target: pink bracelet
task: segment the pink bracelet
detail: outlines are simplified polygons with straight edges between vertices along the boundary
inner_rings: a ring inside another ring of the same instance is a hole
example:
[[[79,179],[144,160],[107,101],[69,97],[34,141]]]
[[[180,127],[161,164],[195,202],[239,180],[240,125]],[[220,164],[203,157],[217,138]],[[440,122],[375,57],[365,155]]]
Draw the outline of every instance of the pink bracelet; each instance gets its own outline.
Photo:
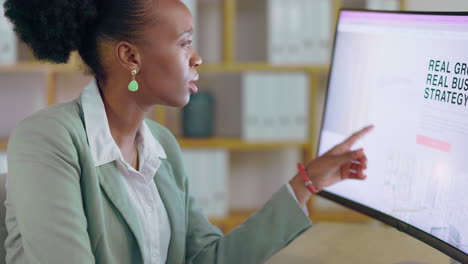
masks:
[[[299,171],[299,173],[302,179],[304,180],[305,186],[311,193],[315,194],[318,192],[314,187],[312,182],[308,176],[306,171],[304,167],[301,163],[297,163],[297,167]]]

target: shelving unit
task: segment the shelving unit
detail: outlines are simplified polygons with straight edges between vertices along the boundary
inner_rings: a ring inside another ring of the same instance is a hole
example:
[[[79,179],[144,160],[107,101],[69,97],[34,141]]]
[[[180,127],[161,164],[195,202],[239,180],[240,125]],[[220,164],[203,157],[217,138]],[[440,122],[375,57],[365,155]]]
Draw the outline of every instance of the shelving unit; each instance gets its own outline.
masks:
[[[251,142],[245,141],[241,139],[223,138],[202,139],[180,138],[177,140],[182,148],[221,148],[235,151],[236,150],[268,150],[286,148],[298,148],[305,149],[309,147],[309,145],[305,143],[297,142]]]
[[[302,72],[306,72],[316,74],[326,74],[329,70],[329,66],[319,66],[297,65],[278,65],[274,65],[259,63],[226,63],[224,64],[212,64],[204,65],[200,66],[199,71],[203,73],[212,73],[235,72],[260,71],[277,72],[293,72],[297,71]]]
[[[229,212],[229,217],[225,218],[210,218],[211,224],[215,225],[225,232],[228,232],[235,228],[245,221],[248,217],[255,213],[255,211],[250,210],[247,210],[243,211],[233,211]]]
[[[205,73],[245,72],[254,71],[285,72],[304,72],[310,75],[310,109],[311,113],[315,112],[315,106],[312,102],[316,101],[321,88],[320,79],[327,75],[329,71],[329,65],[296,65],[292,66],[280,65],[273,65],[263,62],[238,63],[235,61],[236,55],[235,43],[236,43],[236,0],[224,0],[223,11],[224,20],[223,49],[223,63],[204,65],[200,67],[200,72]],[[210,147],[223,147],[232,151],[237,149],[256,150],[286,147],[296,147],[303,150],[303,162],[308,161],[315,157],[317,147],[316,142],[317,136],[315,132],[315,125],[317,121],[314,115],[310,115],[309,124],[310,124],[309,135],[310,142],[300,144],[276,143],[274,144],[246,143],[241,140],[225,140],[221,139],[205,140],[196,140],[180,139],[179,142],[183,148]],[[369,217],[348,209],[321,211],[316,210],[313,197],[309,203],[308,207],[311,219],[315,221],[335,221],[358,222],[367,222],[372,220]],[[227,232],[239,224],[249,216],[252,212],[246,213],[232,212],[224,219],[214,219],[211,221]],[[340,7],[344,5],[345,0],[333,0],[334,21],[336,21]],[[406,0],[400,0],[401,9],[405,10],[406,4]]]
[[[1,140],[0,143],[0,151],[5,151],[7,147],[8,141],[5,140]]]
[[[218,0],[223,2],[221,10],[223,23],[221,36],[222,44],[222,62],[203,64],[199,69],[199,73],[232,73],[255,72],[303,72],[310,76],[309,113],[316,113],[319,94],[323,92],[323,84],[321,80],[325,79],[329,71],[329,65],[272,65],[264,61],[252,62],[236,62],[236,18],[237,0]],[[294,148],[302,151],[303,163],[314,158],[316,150],[317,129],[316,125],[318,121],[315,114],[309,114],[309,136],[307,142],[248,142],[241,139],[231,138],[219,138],[199,139],[177,138],[182,148],[223,148],[232,151],[252,151],[275,150],[289,148]],[[78,57],[75,53],[67,65],[54,65],[46,63],[32,62],[22,62],[15,65],[7,66],[0,65],[0,74],[45,74],[46,95],[47,105],[51,105],[57,102],[57,76],[61,74],[82,74],[81,68]],[[371,221],[368,217],[346,209],[328,211],[317,209],[313,198],[310,202],[308,207],[311,219],[317,221],[339,221],[360,222]],[[250,210],[242,211],[231,211],[226,218],[218,219],[211,219],[213,223],[220,227],[223,231],[228,232],[243,221],[255,211]],[[167,124],[167,108],[156,105],[153,119],[164,125]],[[331,0],[333,4],[334,20],[335,22],[339,9],[349,0]],[[7,146],[7,139],[0,139],[0,151],[4,151]],[[400,0],[402,10],[406,7],[406,0]]]

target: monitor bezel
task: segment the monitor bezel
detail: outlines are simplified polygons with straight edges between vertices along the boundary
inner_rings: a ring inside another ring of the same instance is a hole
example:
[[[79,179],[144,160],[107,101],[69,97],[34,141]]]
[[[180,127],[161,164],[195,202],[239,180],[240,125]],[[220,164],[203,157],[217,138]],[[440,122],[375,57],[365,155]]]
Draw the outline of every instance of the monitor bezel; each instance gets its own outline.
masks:
[[[444,241],[437,238],[422,230],[403,221],[365,205],[345,198],[336,194],[323,190],[317,194],[322,197],[335,202],[356,211],[382,222],[423,242],[461,263],[468,263],[468,254],[467,254]],[[356,9],[342,8],[339,11],[336,21],[331,57],[330,68],[326,85],[325,101],[323,107],[323,116],[319,132],[316,153],[318,157],[322,134],[328,102],[330,80],[332,76],[333,62],[334,62],[336,47],[336,42],[338,34],[338,27],[341,15],[343,11],[350,11],[376,13],[406,14],[427,15],[468,16],[468,12],[430,12],[424,11],[420,12],[416,11],[388,11],[378,10]]]

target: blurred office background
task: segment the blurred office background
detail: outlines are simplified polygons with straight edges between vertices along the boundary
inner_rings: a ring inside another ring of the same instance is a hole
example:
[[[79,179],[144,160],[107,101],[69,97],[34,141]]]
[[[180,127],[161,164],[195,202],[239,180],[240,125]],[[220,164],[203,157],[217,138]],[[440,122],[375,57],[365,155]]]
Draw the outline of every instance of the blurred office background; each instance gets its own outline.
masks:
[[[210,0],[184,0],[192,11],[196,27],[195,45],[205,62],[200,68],[199,94],[193,96],[189,105],[184,110],[157,106],[148,116],[168,127],[178,138],[184,152],[184,157],[196,198],[210,219],[224,231],[229,232],[267,201],[273,192],[288,181],[296,172],[296,162],[306,162],[314,157],[321,121],[336,20],[340,8],[378,9],[383,10],[423,10],[456,11],[468,10],[468,2],[463,0]],[[36,61],[28,47],[16,38],[11,25],[3,18],[3,13],[0,19],[0,173],[7,172],[6,153],[8,138],[13,129],[24,117],[49,105],[75,99],[91,78],[83,73],[79,58],[75,53],[67,65],[54,65]],[[374,223],[370,218],[315,196],[308,206],[311,219],[317,222],[331,222]]]

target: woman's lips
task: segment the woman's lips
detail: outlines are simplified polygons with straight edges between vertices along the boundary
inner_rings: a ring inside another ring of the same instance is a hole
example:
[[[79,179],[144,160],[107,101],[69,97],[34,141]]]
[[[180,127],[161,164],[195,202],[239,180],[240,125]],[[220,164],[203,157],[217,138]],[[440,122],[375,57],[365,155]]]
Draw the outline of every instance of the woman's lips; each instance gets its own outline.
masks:
[[[189,82],[190,91],[193,93],[197,93],[198,89],[194,81],[190,81],[192,82]]]

